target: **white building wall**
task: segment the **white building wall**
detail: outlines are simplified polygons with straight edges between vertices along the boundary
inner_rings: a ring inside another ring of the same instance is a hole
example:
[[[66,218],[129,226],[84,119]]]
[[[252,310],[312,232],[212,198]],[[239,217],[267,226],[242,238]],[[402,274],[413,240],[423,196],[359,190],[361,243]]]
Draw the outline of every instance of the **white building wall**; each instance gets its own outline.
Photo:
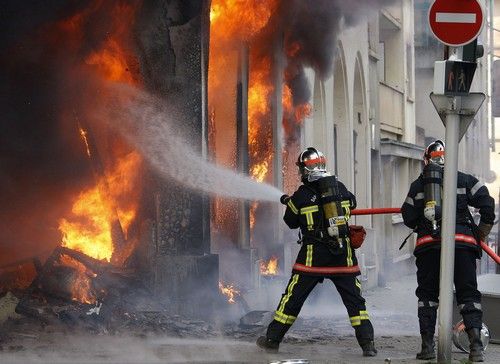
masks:
[[[328,168],[356,194],[359,208],[382,207],[399,207],[404,199],[415,166],[402,156],[388,157],[389,163],[380,163],[380,153],[389,149],[385,145],[382,152],[380,146],[380,137],[391,138],[396,141],[415,141],[415,93],[412,0],[404,0],[389,9],[383,10],[386,23],[393,33],[386,34],[385,58],[392,62],[382,81],[376,65],[378,60],[384,58],[376,49],[379,42],[379,28],[378,13],[355,27],[343,32],[336,45],[337,55],[332,76],[326,80],[319,80],[312,70],[307,70],[307,76],[313,88],[313,115],[304,122],[302,142],[304,147],[314,145],[326,153],[328,160]],[[385,217],[359,216],[354,218],[355,223],[364,225],[369,231],[368,243],[357,251],[366,285],[370,286],[378,283],[383,264],[393,264],[394,259],[400,261],[408,258],[408,252],[404,251],[397,257],[394,253],[394,246],[399,246],[401,232],[392,226],[393,217],[389,215]],[[379,118],[381,107],[386,113]]]

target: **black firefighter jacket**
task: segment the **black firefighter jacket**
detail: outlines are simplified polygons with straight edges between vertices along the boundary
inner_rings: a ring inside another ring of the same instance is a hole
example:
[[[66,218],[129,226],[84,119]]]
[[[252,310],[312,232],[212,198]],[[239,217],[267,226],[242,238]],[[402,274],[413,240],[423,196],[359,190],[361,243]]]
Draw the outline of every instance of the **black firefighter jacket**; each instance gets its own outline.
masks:
[[[351,248],[348,237],[341,239],[343,248],[332,252],[325,240],[331,240],[326,231],[323,219],[323,211],[317,186],[317,181],[301,185],[288,202],[284,217],[284,221],[291,229],[300,228],[302,236],[302,245],[293,268],[293,273],[328,277],[342,275],[359,275],[360,273],[354,249]],[[350,215],[350,211],[356,207],[356,197],[338,180],[339,195],[336,199],[341,202],[344,215],[348,219]]]
[[[458,172],[457,187],[457,202],[455,240],[457,248],[471,249],[480,254],[480,249],[473,234],[471,217],[468,207],[469,206],[479,209],[480,221],[489,224],[493,224],[495,216],[494,211],[494,200],[489,194],[487,187],[476,179],[474,176],[460,172]],[[428,249],[440,247],[440,238],[431,236],[432,225],[424,216],[425,198],[424,194],[423,175],[421,174],[411,185],[406,199],[402,206],[401,212],[405,225],[410,228],[415,229],[418,235],[414,252],[415,255]]]

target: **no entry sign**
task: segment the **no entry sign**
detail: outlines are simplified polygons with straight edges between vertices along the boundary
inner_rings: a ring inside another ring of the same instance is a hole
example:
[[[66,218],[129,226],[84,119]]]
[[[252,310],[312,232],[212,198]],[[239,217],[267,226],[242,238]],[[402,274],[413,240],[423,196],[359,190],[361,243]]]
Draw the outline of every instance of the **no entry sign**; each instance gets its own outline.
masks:
[[[431,6],[429,10],[429,24],[432,32],[438,40],[447,45],[456,47],[464,45],[474,40],[480,33],[484,23],[483,9],[480,3],[476,0],[436,0]]]

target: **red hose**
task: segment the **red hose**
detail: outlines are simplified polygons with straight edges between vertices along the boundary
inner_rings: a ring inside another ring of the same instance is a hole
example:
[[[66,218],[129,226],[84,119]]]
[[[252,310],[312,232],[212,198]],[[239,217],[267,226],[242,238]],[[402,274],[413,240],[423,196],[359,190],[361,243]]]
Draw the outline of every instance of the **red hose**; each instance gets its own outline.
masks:
[[[485,242],[481,241],[480,244],[481,244],[481,248],[498,264],[500,264],[500,256],[497,255]]]
[[[400,208],[371,208],[369,209],[355,209],[351,211],[351,215],[364,215],[379,214],[398,213],[402,212]]]
[[[370,209],[355,209],[351,211],[351,215],[364,215],[381,214],[398,213],[402,212],[400,208],[372,208]],[[482,249],[498,264],[500,264],[500,257],[485,243],[482,240],[480,243]]]

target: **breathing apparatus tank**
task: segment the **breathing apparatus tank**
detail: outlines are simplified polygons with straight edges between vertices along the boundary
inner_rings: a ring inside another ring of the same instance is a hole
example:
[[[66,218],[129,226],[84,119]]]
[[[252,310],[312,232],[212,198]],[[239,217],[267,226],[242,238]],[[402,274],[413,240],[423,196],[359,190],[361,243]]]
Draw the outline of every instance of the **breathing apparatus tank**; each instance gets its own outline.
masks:
[[[341,205],[341,200],[339,196],[338,184],[336,176],[326,176],[319,179],[318,184],[320,197],[320,201],[322,205],[326,227],[329,236],[338,240],[339,248],[343,248],[343,244],[342,239],[348,235],[348,229],[346,216],[344,215],[344,211]]]
[[[439,228],[438,223],[441,219],[442,211],[442,194],[443,172],[443,168],[437,164],[433,163],[430,163],[424,166],[423,173],[424,195],[424,217],[432,223],[432,235],[439,235]]]

